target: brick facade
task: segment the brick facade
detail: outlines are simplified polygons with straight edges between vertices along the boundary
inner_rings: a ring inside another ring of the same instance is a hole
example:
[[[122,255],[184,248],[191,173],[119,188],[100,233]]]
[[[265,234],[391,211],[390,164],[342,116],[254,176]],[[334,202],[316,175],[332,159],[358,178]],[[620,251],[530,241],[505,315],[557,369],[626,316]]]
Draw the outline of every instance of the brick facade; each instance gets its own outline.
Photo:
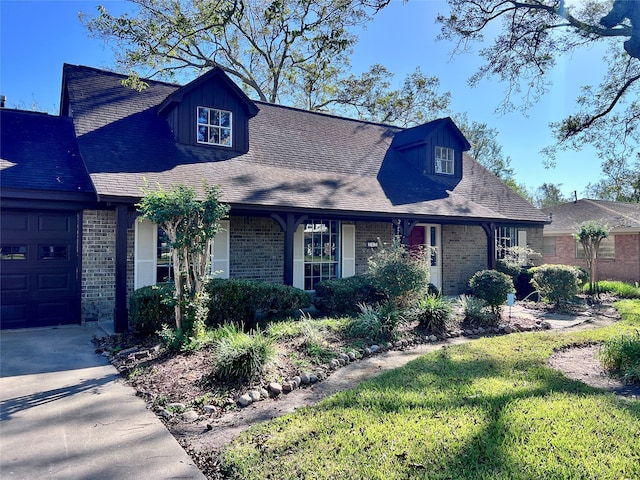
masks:
[[[464,293],[468,290],[468,281],[476,272],[487,268],[487,237],[481,226],[442,225],[441,229],[442,233],[442,295],[458,295]]]
[[[115,212],[110,210],[88,210],[83,213],[82,284],[82,321],[113,321],[115,298],[115,251],[116,217]],[[284,274],[284,234],[277,223],[269,218],[241,216],[232,216],[230,220],[229,232],[230,242],[230,277],[282,283]],[[442,293],[446,295],[457,295],[466,292],[468,281],[475,272],[487,268],[487,238],[482,228],[478,226],[441,225],[442,256]],[[368,269],[368,259],[374,250],[366,246],[368,241],[380,241],[386,245],[392,241],[394,229],[392,222],[371,222],[357,221],[355,231],[356,275],[365,274]],[[127,296],[132,293],[134,282],[134,225],[127,233]],[[625,256],[637,259],[640,242],[638,235],[628,235],[616,243],[616,251]],[[527,242],[534,251],[542,251],[542,229],[527,229]],[[636,280],[640,270],[637,262],[626,261],[624,269],[635,272]],[[575,248],[572,244],[567,251],[575,258]],[[560,240],[557,252],[562,252],[564,247]]]
[[[368,241],[380,241],[384,244],[390,243],[393,238],[393,224],[390,222],[355,222],[355,243],[356,265],[355,270],[357,275],[361,275],[367,273],[368,269],[368,259],[374,253],[374,249],[366,247]]]
[[[243,216],[237,217],[230,217],[229,237],[230,241],[230,261],[229,274],[231,278],[237,278],[268,281],[282,284],[284,276],[284,234],[279,226],[273,219]]]
[[[114,211],[98,210],[84,210],[82,217],[82,269],[81,314],[83,322],[92,321],[113,321],[115,301],[115,255],[116,217]]]
[[[604,280],[614,280],[632,283],[640,282],[640,234],[633,234],[614,234],[615,259],[600,259],[598,263],[599,279]],[[587,265],[585,259],[576,259],[576,240],[570,235],[551,237],[556,239],[556,250],[555,255],[545,254],[543,258],[545,264],[560,264],[580,266],[586,269]]]

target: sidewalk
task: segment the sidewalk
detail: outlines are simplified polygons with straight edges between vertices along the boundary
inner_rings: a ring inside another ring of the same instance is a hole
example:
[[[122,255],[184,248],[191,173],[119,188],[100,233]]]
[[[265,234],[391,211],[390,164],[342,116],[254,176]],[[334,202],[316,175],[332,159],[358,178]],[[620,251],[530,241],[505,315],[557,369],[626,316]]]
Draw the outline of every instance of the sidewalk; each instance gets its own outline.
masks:
[[[158,418],[147,409],[143,400],[135,396],[134,390],[124,384],[113,366],[104,358],[94,353],[92,337],[107,334],[97,325],[0,332],[0,477],[15,479],[106,479],[206,479]]]

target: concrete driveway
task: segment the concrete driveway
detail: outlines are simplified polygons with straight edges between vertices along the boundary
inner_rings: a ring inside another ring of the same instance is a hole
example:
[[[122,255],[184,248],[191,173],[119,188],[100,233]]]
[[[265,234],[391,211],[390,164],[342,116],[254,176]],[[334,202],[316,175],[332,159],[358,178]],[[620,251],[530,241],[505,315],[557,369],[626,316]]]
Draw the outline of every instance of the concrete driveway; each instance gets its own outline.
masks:
[[[113,366],[104,358],[94,353],[93,336],[104,336],[106,332],[97,325],[14,331],[1,331],[0,336],[0,479],[128,479],[206,479],[158,418],[147,409],[143,400],[135,396],[134,390],[124,384]]]

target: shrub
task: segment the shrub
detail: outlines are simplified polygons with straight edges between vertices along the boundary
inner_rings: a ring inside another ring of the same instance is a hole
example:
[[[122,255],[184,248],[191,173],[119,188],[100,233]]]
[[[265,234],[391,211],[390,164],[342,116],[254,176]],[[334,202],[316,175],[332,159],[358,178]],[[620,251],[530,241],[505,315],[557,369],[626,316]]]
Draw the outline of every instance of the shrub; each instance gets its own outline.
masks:
[[[600,351],[600,359],[605,369],[621,376],[624,381],[628,383],[640,383],[640,331],[636,330],[634,334],[614,337],[604,342]]]
[[[244,382],[254,380],[262,374],[266,366],[276,354],[272,341],[259,330],[248,333],[243,332],[240,327],[229,324],[224,327],[223,335],[214,343],[213,368],[215,376],[222,380]]]
[[[550,302],[555,302],[558,306],[562,301],[567,302],[573,298],[578,292],[579,288],[578,283],[578,272],[574,267],[565,265],[541,265],[532,269],[533,273],[533,283],[543,297]]]
[[[206,284],[206,291],[210,298],[208,318],[207,325],[218,325],[228,322],[249,325],[255,325],[256,313],[260,310],[266,313],[277,313],[284,316],[289,315],[299,309],[308,307],[311,303],[309,294],[297,288],[273,283],[250,280],[236,279],[225,279],[213,278]]]
[[[476,327],[486,327],[495,324],[495,316],[487,314],[486,309],[487,305],[485,301],[476,297],[465,295],[461,295],[458,300],[459,305],[463,315],[463,319],[462,323]]]
[[[388,302],[377,306],[372,306],[364,304],[359,305],[361,313],[350,322],[348,329],[349,335],[353,337],[360,337],[376,341],[379,340],[391,340],[397,338],[397,329],[404,320],[404,318],[392,303]]]
[[[485,270],[477,272],[470,280],[469,284],[475,297],[479,298],[485,301],[490,308],[494,316],[498,317],[500,313],[500,306],[507,301],[507,294],[514,292],[514,288],[512,278],[505,274],[494,270]]]
[[[416,296],[426,291],[430,276],[430,252],[426,250],[418,252],[414,251],[409,252],[406,246],[402,244],[400,238],[395,235],[391,245],[379,248],[369,259],[369,272],[373,279],[375,287],[383,292],[387,299],[398,307],[409,305],[411,296]]]
[[[521,267],[518,263],[512,262],[507,259],[499,259],[496,264],[496,270],[507,275],[511,277],[514,282],[517,277],[520,273]]]
[[[140,334],[147,335],[160,331],[164,324],[175,324],[175,314],[172,302],[173,294],[173,290],[172,286],[165,284],[156,285],[143,287],[132,292],[129,302],[129,325]]]
[[[452,310],[452,304],[446,299],[439,295],[427,294],[419,299],[416,305],[411,311],[411,318],[418,321],[418,328],[422,329],[426,332],[431,334],[440,335],[446,333],[448,323]]]
[[[361,275],[344,278],[327,280],[318,283],[315,288],[314,305],[323,315],[356,315],[359,311],[358,304],[375,304],[382,300],[384,294],[376,289],[372,277],[367,275]]]

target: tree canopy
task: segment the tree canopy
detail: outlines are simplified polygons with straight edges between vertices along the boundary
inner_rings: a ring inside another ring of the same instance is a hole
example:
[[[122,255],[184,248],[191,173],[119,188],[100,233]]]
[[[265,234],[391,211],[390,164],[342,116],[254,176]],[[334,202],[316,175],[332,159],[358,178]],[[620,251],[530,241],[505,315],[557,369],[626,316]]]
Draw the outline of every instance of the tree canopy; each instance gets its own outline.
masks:
[[[398,89],[391,89],[393,74],[381,65],[373,65],[366,71],[358,75],[351,73],[349,58],[357,39],[354,30],[367,24],[390,0],[129,0],[136,8],[135,14],[111,15],[105,7],[99,7],[97,17],[80,14],[91,35],[111,43],[117,53],[118,67],[130,74],[128,85],[142,90],[146,86],[139,72],[144,71],[144,77],[166,79],[197,75],[218,65],[253,98],[272,103],[284,104],[316,111],[324,111],[358,117],[362,119],[408,126],[436,118],[448,108],[450,96],[448,92],[439,92],[439,78],[426,76],[418,69],[408,76]]]
[[[479,54],[485,61],[469,81],[472,86],[487,78],[497,78],[507,84],[506,94],[498,108],[503,111],[529,108],[548,92],[552,86],[550,74],[560,58],[567,58],[580,49],[587,49],[596,44],[605,43],[609,51],[604,59],[608,69],[599,85],[585,85],[576,98],[577,110],[571,115],[550,125],[557,141],[545,151],[552,165],[559,151],[570,148],[578,150],[585,144],[593,145],[605,161],[613,152],[626,160],[637,149],[640,133],[640,47],[640,2],[633,0],[568,2],[564,0],[447,0],[450,7],[449,13],[439,15],[438,20],[442,28],[440,38],[455,42],[454,54],[465,52],[480,44]],[[485,37],[491,39],[485,45]]]

